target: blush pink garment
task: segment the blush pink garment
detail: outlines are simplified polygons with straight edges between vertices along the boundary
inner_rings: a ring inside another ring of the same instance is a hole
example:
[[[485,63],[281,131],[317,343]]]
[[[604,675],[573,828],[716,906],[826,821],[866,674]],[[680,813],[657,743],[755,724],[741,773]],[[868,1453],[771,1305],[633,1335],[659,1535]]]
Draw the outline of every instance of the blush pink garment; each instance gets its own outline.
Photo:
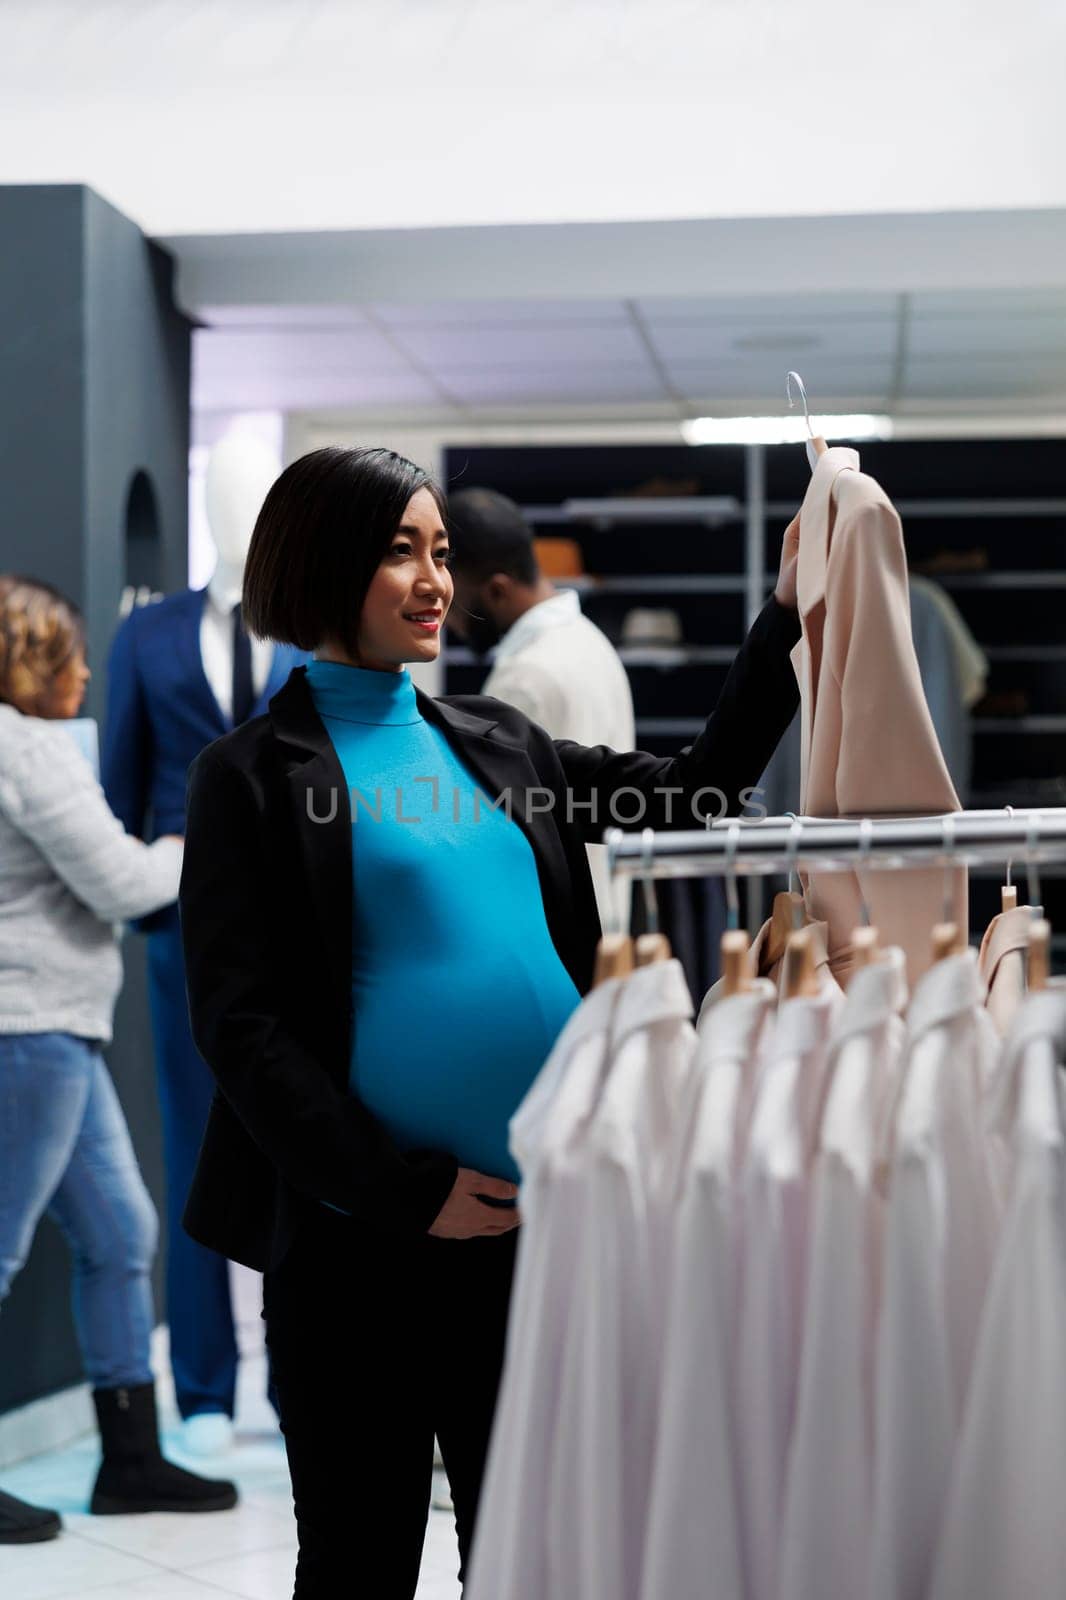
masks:
[[[820,456],[800,513],[798,601],[803,634],[791,654],[801,693],[801,812],[819,818],[949,813],[960,809],[926,703],[911,633],[906,560],[899,516],[878,483],[860,471],[857,451],[833,447]],[[810,918],[828,923],[830,968],[845,987],[853,967],[851,932],[860,924],[862,892],[883,943],[903,948],[911,986],[931,962],[930,929],[943,918],[945,875],[940,869],[803,875]],[[967,876],[961,868],[952,875],[952,919],[967,930]]]
[[[1026,966],[1029,931],[1034,913],[1030,906],[1020,906],[994,917],[986,930],[979,952],[979,968],[987,987],[987,1009],[1000,1035],[1006,1036],[1027,991]]]
[[[772,916],[764,922],[753,939],[748,952],[748,968],[752,979],[767,979],[775,985],[779,999],[783,999],[786,964],[787,933],[794,926],[812,929],[816,975],[819,983],[830,983],[836,988],[840,988],[830,969],[827,943],[829,930],[824,922],[813,922],[807,913],[801,896],[783,892],[775,895]],[[724,979],[719,978],[707,993],[700,1014],[701,1023],[708,1008],[718,1003],[724,996]],[[782,921],[786,930],[783,937],[781,930]],[[799,913],[798,922],[794,916],[797,908]]]

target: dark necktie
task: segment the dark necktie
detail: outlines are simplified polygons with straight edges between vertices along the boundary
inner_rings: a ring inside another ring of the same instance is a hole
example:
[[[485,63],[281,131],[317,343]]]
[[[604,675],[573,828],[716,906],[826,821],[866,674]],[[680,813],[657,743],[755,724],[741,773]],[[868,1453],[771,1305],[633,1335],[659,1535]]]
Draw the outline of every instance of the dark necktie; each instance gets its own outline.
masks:
[[[252,671],[252,661],[251,642],[249,636],[242,626],[241,607],[239,603],[232,610],[233,626],[232,716],[234,727],[242,723],[250,716],[255,698]]]

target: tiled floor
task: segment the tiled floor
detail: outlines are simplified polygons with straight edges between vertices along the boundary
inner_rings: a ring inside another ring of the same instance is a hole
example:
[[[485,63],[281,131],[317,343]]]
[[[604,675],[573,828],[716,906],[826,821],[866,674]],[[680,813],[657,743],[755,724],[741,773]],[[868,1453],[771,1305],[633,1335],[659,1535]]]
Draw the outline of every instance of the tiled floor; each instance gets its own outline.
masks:
[[[208,1470],[237,1479],[243,1499],[234,1512],[197,1516],[89,1517],[84,1509],[98,1457],[95,1441],[89,1438],[63,1451],[30,1460],[3,1472],[5,1490],[62,1512],[66,1531],[52,1543],[25,1547],[0,1546],[0,1595],[5,1600],[69,1600],[86,1595],[95,1600],[214,1600],[227,1595],[252,1600],[290,1600],[296,1549],[295,1529],[284,1452],[271,1409],[265,1399],[264,1360],[257,1347],[258,1324],[251,1320],[242,1324],[242,1364],[235,1450]],[[458,1600],[457,1563],[453,1518],[447,1512],[431,1512],[417,1600]],[[173,1460],[201,1471],[202,1464],[184,1460],[177,1447],[177,1417],[169,1407],[164,1410],[164,1443]]]

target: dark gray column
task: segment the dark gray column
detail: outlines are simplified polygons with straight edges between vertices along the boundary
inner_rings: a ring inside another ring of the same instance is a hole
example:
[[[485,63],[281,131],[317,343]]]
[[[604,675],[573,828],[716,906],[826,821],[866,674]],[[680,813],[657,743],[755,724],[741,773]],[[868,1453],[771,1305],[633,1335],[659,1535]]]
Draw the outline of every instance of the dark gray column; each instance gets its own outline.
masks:
[[[85,611],[93,679],[84,711],[101,719],[105,702],[105,665],[123,588],[130,581],[169,592],[186,585],[190,322],[174,307],[171,258],[100,197],[84,186],[0,187],[0,568],[48,580],[70,595]],[[0,1317],[0,1412],[82,1379],[69,1312],[69,1262],[57,1233],[46,1223]],[[127,974],[109,1061],[131,1125],[141,1165],[157,1203],[162,1199],[160,1142],[141,938],[131,935],[124,944]]]

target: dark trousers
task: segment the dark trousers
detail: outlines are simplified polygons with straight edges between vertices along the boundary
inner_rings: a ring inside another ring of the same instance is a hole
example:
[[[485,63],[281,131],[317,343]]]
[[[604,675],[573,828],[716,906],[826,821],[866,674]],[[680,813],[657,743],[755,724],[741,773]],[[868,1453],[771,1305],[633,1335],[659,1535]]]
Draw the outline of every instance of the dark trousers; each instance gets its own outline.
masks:
[[[238,1352],[231,1302],[228,1264],[225,1258],[190,1239],[181,1221],[215,1087],[211,1073],[197,1051],[191,1035],[180,932],[176,911],[172,921],[148,935],[148,978],[165,1156],[167,1234],[166,1312],[170,1339],[170,1356],[178,1405],[183,1418],[198,1412],[234,1413]]]
[[[461,1571],[468,1560],[501,1371],[517,1235],[458,1242],[425,1237],[405,1239],[374,1232],[323,1208],[308,1219],[279,1268],[264,1279],[264,1314],[293,1488],[300,1546],[293,1600],[412,1600],[416,1590],[431,1496],[434,1434],[438,1437],[454,1499]]]

